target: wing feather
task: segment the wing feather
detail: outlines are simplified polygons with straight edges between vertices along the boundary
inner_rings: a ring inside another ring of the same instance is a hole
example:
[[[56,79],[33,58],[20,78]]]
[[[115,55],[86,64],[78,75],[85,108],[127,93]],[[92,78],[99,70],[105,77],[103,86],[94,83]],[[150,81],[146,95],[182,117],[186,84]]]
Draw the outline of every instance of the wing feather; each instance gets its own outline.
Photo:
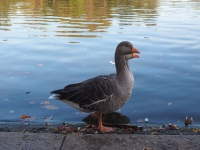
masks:
[[[111,97],[114,92],[114,87],[117,86],[116,80],[113,80],[113,75],[111,76],[100,76],[93,78],[87,80],[80,83],[68,85],[63,89],[50,92],[53,93],[60,95],[58,97],[59,99],[65,101],[63,100],[71,101],[71,102],[79,104],[80,107],[90,106],[101,102],[105,101]]]

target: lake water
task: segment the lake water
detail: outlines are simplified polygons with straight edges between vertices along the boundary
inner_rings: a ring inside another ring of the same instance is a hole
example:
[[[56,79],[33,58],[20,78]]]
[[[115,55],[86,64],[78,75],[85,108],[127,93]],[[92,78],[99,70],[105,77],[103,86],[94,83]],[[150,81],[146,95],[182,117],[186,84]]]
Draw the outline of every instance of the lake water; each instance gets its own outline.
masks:
[[[134,123],[142,122],[143,118],[148,118],[150,123],[156,124],[173,123],[182,125],[186,116],[194,118],[194,125],[200,125],[200,9],[200,0],[184,0],[180,1],[176,0],[121,0],[117,1],[107,0],[98,1],[92,0],[19,0],[0,0],[0,121],[20,121],[21,115],[27,115],[32,116],[32,121],[37,122],[43,121],[42,118],[53,116],[53,121],[59,122],[63,121],[72,122],[79,122],[88,115],[77,110],[60,101],[48,99],[51,91],[62,88],[69,84],[80,82],[86,79],[100,75],[115,73],[114,58],[115,49],[118,43],[125,40],[132,42],[135,47],[141,51],[141,59],[133,59],[129,61],[130,67],[135,77],[135,83],[132,95],[128,103],[119,110],[120,113],[124,114]]]

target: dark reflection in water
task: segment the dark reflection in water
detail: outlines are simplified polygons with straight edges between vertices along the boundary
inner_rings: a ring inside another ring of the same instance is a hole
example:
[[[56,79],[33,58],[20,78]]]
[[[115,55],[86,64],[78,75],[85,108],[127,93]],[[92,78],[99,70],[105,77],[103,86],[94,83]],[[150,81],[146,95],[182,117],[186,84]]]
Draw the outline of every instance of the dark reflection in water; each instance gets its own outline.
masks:
[[[55,121],[79,122],[87,115],[72,108],[67,105],[55,100],[48,100],[49,92],[55,89],[61,88],[69,84],[80,82],[92,77],[113,73],[115,72],[114,62],[113,58],[116,45],[123,40],[131,41],[135,47],[141,51],[140,59],[130,61],[130,68],[135,77],[135,83],[132,95],[128,103],[121,108],[119,112],[125,114],[130,119],[131,123],[135,123],[139,120],[149,119],[149,123],[176,123],[184,125],[184,120],[186,116],[194,118],[194,124],[199,125],[200,121],[200,105],[199,101],[200,93],[200,82],[199,78],[200,70],[200,27],[200,1],[186,0],[181,1],[177,0],[102,0],[100,1],[94,0],[0,0],[0,7],[0,107],[0,120],[15,121],[19,121],[21,114],[37,117],[53,117]],[[27,96],[25,92],[30,92]]]
[[[104,123],[113,124],[129,124],[131,123],[129,118],[123,114],[115,112],[111,113],[109,113],[103,114],[103,116],[102,120]],[[87,123],[88,124],[98,124],[98,115],[97,113],[93,113],[91,114],[82,120],[83,121]]]

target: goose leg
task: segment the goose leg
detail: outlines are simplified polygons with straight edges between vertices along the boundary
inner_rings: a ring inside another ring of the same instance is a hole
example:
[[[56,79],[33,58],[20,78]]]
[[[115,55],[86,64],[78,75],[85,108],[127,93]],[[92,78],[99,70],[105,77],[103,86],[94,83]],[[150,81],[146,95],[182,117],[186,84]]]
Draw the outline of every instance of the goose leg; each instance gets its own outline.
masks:
[[[99,113],[98,116],[98,129],[103,132],[110,132],[114,131],[114,129],[109,127],[104,127],[102,123],[102,113]]]

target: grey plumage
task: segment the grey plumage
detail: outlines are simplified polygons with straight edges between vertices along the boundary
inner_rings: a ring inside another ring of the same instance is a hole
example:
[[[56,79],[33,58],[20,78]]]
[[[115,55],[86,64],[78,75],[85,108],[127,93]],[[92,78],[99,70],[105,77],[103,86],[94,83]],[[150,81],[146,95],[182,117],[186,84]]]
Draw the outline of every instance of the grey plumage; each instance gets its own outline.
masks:
[[[135,57],[138,58],[139,56],[132,53],[139,53],[139,51],[135,49],[130,42],[124,41],[119,44],[116,49],[115,56],[116,74],[104,75],[98,76],[84,81],[80,83],[68,85],[63,89],[52,91],[51,93],[56,95],[54,97],[57,99],[67,103],[72,106],[82,111],[89,112],[96,111],[101,113],[104,112],[112,112],[117,110],[123,106],[127,102],[131,95],[134,83],[134,79],[133,75],[129,69],[128,60]]]

